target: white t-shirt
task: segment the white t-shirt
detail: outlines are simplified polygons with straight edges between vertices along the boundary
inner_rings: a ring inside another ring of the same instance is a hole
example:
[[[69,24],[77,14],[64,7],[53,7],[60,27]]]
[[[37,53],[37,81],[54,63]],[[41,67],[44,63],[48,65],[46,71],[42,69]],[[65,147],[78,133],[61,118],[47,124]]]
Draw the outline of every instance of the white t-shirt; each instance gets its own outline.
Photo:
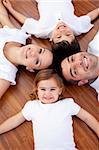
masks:
[[[93,26],[91,23],[91,21],[90,17],[86,15],[79,17],[77,17],[74,13],[74,8],[72,2],[72,0],[37,0],[38,4],[38,8],[40,16],[40,19],[38,20],[34,20],[36,19],[30,18],[26,19],[26,20],[23,26],[22,25],[22,30],[23,30],[28,33],[35,35],[36,37],[43,38],[50,38],[50,36],[53,30],[56,26],[59,21],[61,21],[67,24],[73,31],[75,35],[80,35],[81,33],[85,33],[89,31]]]
[[[91,42],[89,43],[88,48],[88,52],[95,55],[99,57],[99,30]],[[99,77],[91,84],[89,85],[92,87],[97,91],[98,95],[98,102],[99,100]]]
[[[79,110],[80,110],[80,106],[74,102],[72,98],[68,98],[68,99],[61,100],[55,103],[49,104],[44,104],[39,101],[40,100],[29,101],[27,102],[22,110],[22,113],[26,120],[31,121],[32,121],[33,126],[34,140],[35,150],[77,150],[75,147],[75,145],[73,137],[72,118],[72,116],[78,114]]]
[[[0,28],[0,79],[3,79],[8,81],[11,82],[12,85],[15,85],[16,84],[15,80],[16,76],[16,73],[18,69],[13,64],[7,60],[7,59],[4,55],[3,49],[5,45],[6,42],[17,42],[23,44],[27,43],[26,42],[26,39],[30,36],[28,35],[22,31],[18,29],[14,28],[12,29],[6,26],[4,28]]]

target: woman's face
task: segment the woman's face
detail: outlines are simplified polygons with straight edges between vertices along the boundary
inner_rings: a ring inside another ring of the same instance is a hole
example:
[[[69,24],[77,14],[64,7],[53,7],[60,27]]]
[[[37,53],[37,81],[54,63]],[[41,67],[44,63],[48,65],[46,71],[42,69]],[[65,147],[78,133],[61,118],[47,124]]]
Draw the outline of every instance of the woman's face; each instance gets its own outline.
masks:
[[[52,64],[53,56],[52,52],[49,50],[33,44],[31,44],[21,47],[21,54],[23,61],[23,65],[30,69],[33,69],[38,70],[46,68]]]

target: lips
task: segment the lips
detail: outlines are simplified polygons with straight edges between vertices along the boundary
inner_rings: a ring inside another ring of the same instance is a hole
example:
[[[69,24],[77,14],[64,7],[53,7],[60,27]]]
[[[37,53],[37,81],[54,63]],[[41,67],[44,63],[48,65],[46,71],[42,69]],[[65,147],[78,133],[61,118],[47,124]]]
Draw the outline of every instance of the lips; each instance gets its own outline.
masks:
[[[42,97],[46,100],[52,100],[54,98],[52,97]]]

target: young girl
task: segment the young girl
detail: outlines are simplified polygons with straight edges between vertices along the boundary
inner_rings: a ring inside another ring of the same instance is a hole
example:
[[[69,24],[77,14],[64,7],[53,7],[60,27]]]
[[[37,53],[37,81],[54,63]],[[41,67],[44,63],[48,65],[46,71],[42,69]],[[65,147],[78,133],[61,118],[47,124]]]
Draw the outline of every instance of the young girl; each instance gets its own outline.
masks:
[[[1,134],[15,128],[25,121],[25,120],[32,121],[33,125],[34,140],[34,144],[35,150],[68,150],[76,150],[74,141],[73,137],[72,120],[72,116],[75,115],[85,122],[97,135],[99,138],[99,123],[92,115],[87,112],[77,104],[76,104],[72,98],[64,99],[63,100],[64,86],[62,80],[56,73],[54,70],[50,69],[46,69],[39,72],[36,76],[34,80],[33,86],[33,90],[32,99],[36,99],[35,100],[31,100],[27,102],[21,112],[10,118],[6,121],[0,125],[0,134]]]
[[[50,50],[43,48],[40,46],[34,44],[30,44],[26,45],[25,46],[27,38],[31,36],[30,35],[25,33],[21,30],[20,29],[16,29],[9,19],[8,14],[5,8],[0,0],[0,23],[2,26],[2,28],[0,28],[0,99],[10,85],[14,85],[16,84],[15,77],[16,79],[16,74],[18,70],[17,67],[18,65],[22,65],[26,67],[27,70],[33,71],[33,69],[38,70],[46,68],[50,65],[51,65],[53,57],[52,53]],[[47,56],[47,60],[46,58]]]

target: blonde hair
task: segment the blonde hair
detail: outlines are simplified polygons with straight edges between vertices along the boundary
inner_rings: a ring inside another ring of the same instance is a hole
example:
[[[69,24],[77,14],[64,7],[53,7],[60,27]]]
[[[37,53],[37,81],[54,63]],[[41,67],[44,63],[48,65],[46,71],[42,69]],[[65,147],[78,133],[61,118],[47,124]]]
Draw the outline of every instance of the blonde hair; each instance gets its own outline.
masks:
[[[62,89],[62,92],[60,96],[59,94],[59,100],[64,98],[65,87],[64,86],[63,82],[61,78],[55,71],[56,70],[50,69],[45,69],[40,71],[39,71],[36,76],[33,82],[33,90],[31,95],[30,96],[31,99],[38,99],[37,89],[38,87],[38,83],[43,80],[47,80],[51,78],[54,78],[57,83],[58,86],[60,86],[58,87]]]

